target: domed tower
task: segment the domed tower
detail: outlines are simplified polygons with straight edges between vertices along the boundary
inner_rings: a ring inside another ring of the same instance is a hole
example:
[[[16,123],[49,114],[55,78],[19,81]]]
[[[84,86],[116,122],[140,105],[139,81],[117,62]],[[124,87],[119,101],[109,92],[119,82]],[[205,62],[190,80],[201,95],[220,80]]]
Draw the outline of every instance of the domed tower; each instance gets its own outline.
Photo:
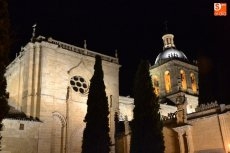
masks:
[[[157,57],[154,65],[150,69],[150,74],[152,78],[153,83],[154,91],[159,97],[159,102],[163,104],[167,104],[172,105],[176,104],[176,96],[183,94],[187,99],[188,104],[187,107],[187,112],[189,113],[194,112],[198,104],[198,97],[199,93],[198,82],[198,68],[195,64],[190,62],[184,53],[176,48],[174,42],[174,34],[166,34],[162,36],[164,47],[163,45],[163,50]]]

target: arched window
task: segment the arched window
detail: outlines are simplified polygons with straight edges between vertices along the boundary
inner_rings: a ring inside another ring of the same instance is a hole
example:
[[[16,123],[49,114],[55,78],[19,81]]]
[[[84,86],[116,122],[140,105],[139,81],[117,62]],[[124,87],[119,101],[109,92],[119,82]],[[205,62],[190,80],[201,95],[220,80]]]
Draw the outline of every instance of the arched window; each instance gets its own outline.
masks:
[[[194,73],[191,73],[190,75],[191,81],[191,85],[193,92],[195,92],[196,94],[197,90],[196,79]]]
[[[164,77],[165,81],[165,88],[167,93],[170,92],[171,88],[171,84],[170,73],[169,71],[165,71]]]
[[[184,70],[180,70],[181,80],[181,85],[182,89],[186,90],[187,89],[186,76]]]
[[[152,79],[153,86],[154,90],[154,92],[158,97],[160,92],[159,85],[159,80],[157,76],[153,76]]]
[[[52,128],[51,135],[52,143],[51,148],[51,152],[55,152],[56,153],[56,152],[60,153],[64,152],[65,148],[66,148],[65,143],[65,137],[64,137],[66,133],[65,134],[66,130],[66,122],[65,117],[58,112],[53,112]]]

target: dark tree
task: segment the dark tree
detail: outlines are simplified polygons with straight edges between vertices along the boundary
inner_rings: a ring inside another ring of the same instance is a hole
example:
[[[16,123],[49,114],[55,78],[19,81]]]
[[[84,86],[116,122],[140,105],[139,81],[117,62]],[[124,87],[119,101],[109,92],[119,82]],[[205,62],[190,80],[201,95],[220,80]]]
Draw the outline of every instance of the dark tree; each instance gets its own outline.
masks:
[[[104,76],[102,68],[102,62],[101,57],[97,55],[94,67],[94,74],[90,81],[90,86],[88,98],[87,103],[88,107],[87,108],[87,114],[86,114],[84,122],[86,123],[86,126],[84,130],[83,136],[82,153],[109,153],[110,149],[110,145],[111,143],[109,133],[109,121],[108,114],[109,116],[108,100],[106,95],[104,82],[103,78]]]
[[[8,63],[8,56],[10,48],[10,41],[9,28],[10,24],[9,24],[8,5],[7,0],[0,0],[0,124],[2,121],[3,119],[7,114],[9,110],[8,101],[8,95],[6,91],[6,88],[7,84],[6,79],[4,75],[5,74],[6,66]],[[1,123],[0,125],[0,130],[2,126],[2,124]]]
[[[163,131],[163,124],[161,120],[159,111],[160,107],[159,102],[158,104],[158,99],[154,93],[151,79],[149,71],[149,64],[146,60],[141,60],[137,70],[134,82],[134,104],[135,106],[133,112],[133,119],[131,123],[131,143],[130,152],[133,153],[162,153],[164,152],[164,148]]]

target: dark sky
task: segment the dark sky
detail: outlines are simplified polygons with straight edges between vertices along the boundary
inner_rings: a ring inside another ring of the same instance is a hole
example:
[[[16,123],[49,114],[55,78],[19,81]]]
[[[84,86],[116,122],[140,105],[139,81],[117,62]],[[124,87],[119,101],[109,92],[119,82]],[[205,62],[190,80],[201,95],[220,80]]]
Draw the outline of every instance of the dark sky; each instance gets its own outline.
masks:
[[[162,50],[162,36],[165,32],[165,21],[167,21],[168,32],[173,33],[175,37],[174,41],[177,48],[185,53],[189,60],[198,60],[200,73],[200,100],[205,103],[216,100],[220,103],[230,103],[230,93],[227,91],[230,86],[229,76],[230,68],[228,68],[229,57],[230,31],[230,19],[228,14],[226,17],[217,17],[213,15],[213,7],[214,1],[208,0],[195,1],[193,0],[182,1],[170,0],[110,0],[14,0],[9,0],[9,7],[12,33],[14,40],[11,56],[13,58],[20,49],[20,46],[23,46],[30,40],[32,32],[32,26],[35,22],[37,25],[36,35],[50,36],[58,40],[78,46],[83,47],[84,40],[87,40],[87,48],[94,51],[113,56],[117,48],[120,62],[122,66],[120,70],[120,95],[127,96],[132,94],[133,79],[137,66],[141,59],[148,59],[153,65],[156,57]]]

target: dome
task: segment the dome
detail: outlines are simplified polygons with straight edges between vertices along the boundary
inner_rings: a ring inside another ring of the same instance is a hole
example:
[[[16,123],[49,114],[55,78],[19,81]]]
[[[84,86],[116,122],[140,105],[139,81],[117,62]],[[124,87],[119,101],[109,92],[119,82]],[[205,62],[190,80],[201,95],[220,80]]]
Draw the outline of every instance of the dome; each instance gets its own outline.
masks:
[[[188,60],[184,53],[183,52],[176,49],[173,38],[174,38],[174,35],[172,34],[166,34],[162,37],[164,45],[163,48],[163,52],[160,53],[157,57],[155,61],[155,64],[161,63],[170,59],[175,59]]]
[[[165,50],[158,55],[155,61],[155,64],[160,63],[166,60],[171,59],[178,59],[187,60],[187,57],[186,56],[183,52],[178,50],[174,48],[169,48]]]

